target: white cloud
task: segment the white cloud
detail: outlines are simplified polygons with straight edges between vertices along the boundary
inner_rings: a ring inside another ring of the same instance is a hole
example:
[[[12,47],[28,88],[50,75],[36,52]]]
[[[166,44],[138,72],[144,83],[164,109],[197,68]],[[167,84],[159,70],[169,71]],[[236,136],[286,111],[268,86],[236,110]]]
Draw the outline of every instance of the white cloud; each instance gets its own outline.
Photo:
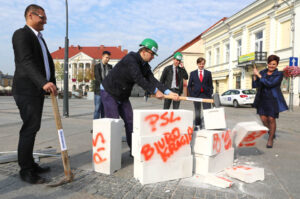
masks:
[[[149,37],[155,39],[159,45],[159,56],[153,61],[152,66],[154,66],[168,57],[177,49],[198,35],[203,31],[224,17],[229,17],[248,5],[255,0],[212,0],[208,1],[190,0],[183,1],[175,0],[153,0],[149,1],[145,0],[90,0],[86,1],[78,0],[68,0],[69,12],[69,33],[70,45],[93,46],[103,45],[114,46],[122,45],[122,47],[131,50],[137,50],[139,44],[144,38]],[[45,27],[44,36],[51,51],[57,50],[59,46],[64,47],[65,27],[65,1],[61,0],[28,0],[24,1],[14,0],[10,0],[1,2],[0,13],[0,22],[1,26],[0,33],[0,70],[12,74],[14,70],[13,49],[12,51],[11,37],[14,31],[25,25],[24,14],[24,10],[27,5],[34,3],[41,5],[46,11],[48,19],[48,23]]]

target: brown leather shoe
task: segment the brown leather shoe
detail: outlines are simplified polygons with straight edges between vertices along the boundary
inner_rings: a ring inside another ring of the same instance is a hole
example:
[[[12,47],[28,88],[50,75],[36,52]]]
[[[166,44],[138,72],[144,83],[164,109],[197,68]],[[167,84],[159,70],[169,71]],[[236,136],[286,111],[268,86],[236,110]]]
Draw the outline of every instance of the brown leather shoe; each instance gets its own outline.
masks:
[[[41,177],[31,170],[27,171],[20,171],[20,176],[22,180],[31,184],[42,184],[46,182],[46,179]]]

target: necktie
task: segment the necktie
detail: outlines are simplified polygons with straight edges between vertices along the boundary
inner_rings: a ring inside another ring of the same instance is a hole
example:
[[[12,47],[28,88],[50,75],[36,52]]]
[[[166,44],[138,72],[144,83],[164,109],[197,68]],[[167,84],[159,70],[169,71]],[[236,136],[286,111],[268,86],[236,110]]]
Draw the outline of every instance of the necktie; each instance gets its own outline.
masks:
[[[199,77],[201,84],[203,80],[202,70],[200,70],[200,74]],[[202,85],[201,88],[201,92],[203,92],[204,91]]]
[[[176,75],[176,87],[178,87],[178,71],[177,67],[175,67]]]
[[[203,80],[202,69],[201,71],[200,69],[200,73],[199,78],[202,83]]]

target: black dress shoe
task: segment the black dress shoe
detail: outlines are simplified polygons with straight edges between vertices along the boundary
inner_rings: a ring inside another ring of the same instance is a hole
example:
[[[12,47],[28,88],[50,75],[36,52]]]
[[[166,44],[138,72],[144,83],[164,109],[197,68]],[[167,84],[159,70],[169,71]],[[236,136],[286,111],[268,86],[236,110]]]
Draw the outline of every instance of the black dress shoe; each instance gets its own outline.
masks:
[[[46,182],[46,180],[35,173],[35,172],[31,170],[29,171],[20,171],[20,176],[22,180],[31,184],[42,184]]]
[[[43,167],[42,167],[38,165],[35,166],[33,171],[36,173],[45,173],[50,171],[51,170],[50,167],[47,166]]]

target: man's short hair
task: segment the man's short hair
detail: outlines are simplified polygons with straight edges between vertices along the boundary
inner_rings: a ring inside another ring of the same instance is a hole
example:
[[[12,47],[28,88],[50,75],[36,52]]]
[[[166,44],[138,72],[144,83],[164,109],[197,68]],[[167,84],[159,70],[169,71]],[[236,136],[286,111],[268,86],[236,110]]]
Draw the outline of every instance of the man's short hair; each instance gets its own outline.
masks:
[[[34,4],[30,4],[30,5],[26,7],[24,15],[26,20],[27,13],[28,14],[30,12],[34,11],[35,12],[39,10],[45,11],[44,10],[41,6]]]
[[[103,51],[102,56],[105,55],[109,55],[110,57],[111,53],[110,51]]]
[[[197,64],[202,62],[203,60],[206,64],[206,60],[204,58],[200,57],[197,59]]]

